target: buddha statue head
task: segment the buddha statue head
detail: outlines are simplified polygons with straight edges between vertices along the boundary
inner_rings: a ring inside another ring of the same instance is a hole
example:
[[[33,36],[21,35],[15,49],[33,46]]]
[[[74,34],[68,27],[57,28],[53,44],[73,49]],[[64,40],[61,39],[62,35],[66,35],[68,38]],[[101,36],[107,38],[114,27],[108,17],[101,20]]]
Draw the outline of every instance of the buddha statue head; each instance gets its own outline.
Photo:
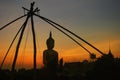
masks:
[[[49,37],[46,42],[48,50],[49,49],[50,50],[54,48],[54,39],[52,37],[52,33],[50,31]]]

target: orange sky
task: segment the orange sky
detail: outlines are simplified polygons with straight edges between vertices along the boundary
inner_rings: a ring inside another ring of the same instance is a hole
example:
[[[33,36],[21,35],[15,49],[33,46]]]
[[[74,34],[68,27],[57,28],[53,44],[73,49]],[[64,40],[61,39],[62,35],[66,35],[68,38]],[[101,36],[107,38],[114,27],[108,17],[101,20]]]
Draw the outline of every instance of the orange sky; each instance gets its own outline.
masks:
[[[37,68],[39,68],[43,66],[42,61],[42,53],[46,48],[46,40],[49,36],[49,32],[52,31],[53,37],[55,40],[55,50],[58,51],[59,55],[59,59],[63,57],[65,63],[66,62],[72,62],[81,61],[86,59],[90,60],[89,55],[87,52],[75,43],[63,34],[60,32],[59,32],[48,25],[44,24],[42,24],[39,26],[38,27],[39,23],[38,23],[34,26],[38,29],[34,29],[36,30],[36,34],[37,50]],[[109,49],[109,44],[111,49],[111,50],[115,57],[120,57],[120,38],[114,35],[110,35],[105,32],[101,33],[97,32],[93,32],[96,34],[85,34],[86,36],[86,40],[101,50],[102,52],[107,53],[108,53]],[[21,45],[17,61],[17,63],[16,67],[19,68],[25,67],[26,68],[32,68],[33,66],[33,49],[32,36],[30,23],[30,21],[26,27],[26,28]],[[8,29],[6,29],[0,32],[0,36],[2,37],[0,40],[0,52],[1,54],[0,59],[0,63],[2,62],[3,58],[5,55],[6,51],[8,48],[12,40],[16,33],[19,28],[19,25],[21,25],[24,19],[23,19],[19,22],[15,23],[9,26]],[[15,52],[16,44],[17,44],[18,36],[9,53],[9,54],[6,59],[4,66],[4,68],[10,68],[13,61],[13,57]],[[81,44],[85,46],[88,50],[96,54],[98,58],[100,55],[100,53],[99,53],[90,47],[88,46],[83,42],[79,40],[78,40]],[[78,32],[77,32],[79,36],[79,34],[82,35]],[[27,43],[26,40],[26,36],[27,38]],[[26,41],[26,45],[25,47],[25,43]],[[4,36],[4,37],[1,36],[5,35]],[[28,37],[27,35],[28,32]],[[13,31],[14,29],[14,33]],[[78,29],[77,31],[79,31]],[[8,30],[10,31],[7,31]],[[43,32],[44,31],[46,32]],[[108,36],[110,37],[107,37]]]
[[[120,8],[119,1],[113,0],[115,1],[94,0],[90,0],[86,1],[82,0],[71,0],[68,2],[65,0],[61,0],[57,1],[55,0],[51,0],[51,2],[45,1],[47,0],[39,1],[37,0],[35,7],[37,6],[40,10],[40,15],[44,16],[60,24],[66,28],[74,32],[81,37],[95,46],[103,52],[108,54],[109,49],[109,45],[114,56],[116,57],[120,57],[120,36],[119,38],[120,32]],[[42,65],[42,54],[43,52],[46,48],[46,40],[49,36],[49,32],[52,31],[53,35],[53,37],[55,40],[55,48],[54,48],[59,54],[59,59],[63,57],[65,63],[66,62],[81,61],[87,59],[89,60],[89,54],[75,43],[63,34],[57,30],[55,29],[45,22],[36,17],[34,17],[35,25],[37,48],[37,66],[39,69]],[[0,11],[1,9],[0,16],[0,27],[1,27],[11,21],[24,14],[22,9],[20,8],[24,6],[28,8],[29,8],[28,2],[29,4],[31,0],[19,0],[21,1],[16,0],[10,1],[3,0],[1,1],[0,2]],[[28,68],[32,68],[33,66],[33,45],[32,40],[31,25],[30,21],[29,21],[25,31],[18,56],[16,68],[20,68],[23,67]],[[22,19],[10,25],[6,28],[0,31],[0,63],[1,63],[10,44],[15,35],[25,20],[25,18]],[[19,37],[17,37],[5,61],[4,68],[11,68],[11,65],[13,61],[13,57],[16,49],[17,41]],[[100,54],[90,47],[81,41],[77,39],[78,41],[90,51],[94,53],[98,56],[99,58]],[[27,42],[26,41],[26,36],[27,38]],[[28,37],[27,37],[27,33],[28,33]],[[25,44],[26,42],[26,46],[25,48]]]
[[[72,62],[81,61],[86,59],[90,60],[89,55],[87,52],[77,45],[76,46],[74,42],[70,42],[74,44],[69,44],[69,46],[66,46],[66,50],[65,48],[61,48],[65,46],[60,46],[59,43],[58,45],[56,40],[56,44],[54,49],[57,51],[58,51],[59,55],[59,59],[62,58],[64,59],[64,62]],[[26,47],[25,51],[23,48],[24,47],[20,48],[20,49],[17,61],[16,67],[19,68],[32,68],[33,66],[33,51],[31,46],[33,45],[27,44]],[[120,57],[120,53],[119,46],[115,46],[119,44],[120,44],[119,40],[114,40],[110,42],[110,44],[111,50],[115,57]],[[8,56],[6,59],[4,66],[4,68],[10,68],[12,63],[15,50],[15,47],[13,47]],[[109,42],[107,41],[108,42],[104,41],[106,42],[99,42],[94,44],[95,46],[105,53],[108,53],[109,47]],[[44,49],[45,51],[46,47],[43,47],[39,49],[41,49],[40,51],[38,48],[37,53],[37,68],[39,68],[43,66],[42,61],[42,53]],[[101,54],[100,54],[88,46],[86,45],[84,45],[85,47],[91,51],[91,52],[96,53],[97,57],[101,56]],[[4,53],[6,52],[6,47],[4,50],[1,46],[0,49],[0,53]],[[2,61],[4,54],[2,54],[0,57],[0,62]],[[61,44],[65,44],[63,43],[61,42]],[[22,43],[21,47],[22,45],[23,45]],[[44,43],[45,45],[45,42]]]

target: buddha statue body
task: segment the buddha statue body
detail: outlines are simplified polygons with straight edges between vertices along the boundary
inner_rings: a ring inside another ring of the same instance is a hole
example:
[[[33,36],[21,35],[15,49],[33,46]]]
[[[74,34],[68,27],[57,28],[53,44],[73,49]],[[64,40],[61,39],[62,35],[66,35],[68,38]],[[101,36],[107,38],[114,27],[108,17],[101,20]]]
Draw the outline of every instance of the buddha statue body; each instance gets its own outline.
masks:
[[[54,46],[54,39],[52,38],[52,34],[51,31],[49,37],[46,42],[47,48],[48,49],[43,52],[43,63],[46,68],[55,69],[57,68],[58,64],[58,55],[57,51],[53,50]]]

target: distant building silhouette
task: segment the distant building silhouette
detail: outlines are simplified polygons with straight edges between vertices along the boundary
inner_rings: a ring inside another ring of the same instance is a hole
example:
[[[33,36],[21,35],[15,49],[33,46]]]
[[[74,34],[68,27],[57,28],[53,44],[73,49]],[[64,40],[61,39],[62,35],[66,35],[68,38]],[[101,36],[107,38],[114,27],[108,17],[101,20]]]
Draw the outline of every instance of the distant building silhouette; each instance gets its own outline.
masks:
[[[113,53],[112,53],[110,48],[109,47],[108,57],[113,59],[114,58]]]

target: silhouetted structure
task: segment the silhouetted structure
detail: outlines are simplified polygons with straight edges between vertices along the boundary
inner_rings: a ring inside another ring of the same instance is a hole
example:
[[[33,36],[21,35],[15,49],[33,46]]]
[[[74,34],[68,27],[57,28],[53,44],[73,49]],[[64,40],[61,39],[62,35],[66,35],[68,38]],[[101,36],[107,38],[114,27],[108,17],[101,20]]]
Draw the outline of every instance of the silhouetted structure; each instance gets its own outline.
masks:
[[[43,63],[45,67],[45,79],[47,79],[56,80],[57,76],[56,74],[58,67],[58,54],[54,49],[53,51],[54,45],[54,39],[52,38],[52,34],[51,31],[49,37],[46,42],[47,46],[47,51],[46,49],[43,53]]]
[[[40,10],[37,8],[34,9],[34,4],[36,2],[31,3],[31,8],[29,9],[23,7],[23,9],[27,11],[27,14],[25,14],[22,16],[14,20],[2,27],[0,29],[1,30],[3,29],[14,22],[26,16],[27,16],[26,20],[25,21],[18,31],[14,37],[12,42],[9,47],[3,60],[0,67],[0,80],[11,80],[9,79],[16,80],[117,80],[115,79],[120,80],[120,58],[114,58],[113,53],[112,55],[110,48],[108,54],[105,54],[101,51],[85,40],[71,31],[67,29],[53,21],[37,14]],[[90,58],[95,60],[96,61],[90,62],[86,60],[84,60],[83,62],[79,62],[65,63],[67,64],[63,65],[63,59],[60,60],[60,69],[58,69],[58,54],[54,49],[53,51],[54,45],[54,38],[53,40],[52,35],[51,31],[49,37],[46,42],[47,46],[47,51],[46,49],[43,53],[43,62],[45,67],[41,69],[36,69],[37,64],[36,63],[36,51],[37,51],[35,34],[34,25],[33,16],[37,16],[38,17],[44,21],[51,25],[58,30],[74,41],[76,43],[84,49],[90,54]],[[22,40],[27,23],[29,19],[30,17],[31,19],[32,31],[33,35],[34,51],[33,69],[29,70],[22,69],[18,71],[15,70],[16,63],[20,45]],[[7,70],[2,70],[2,67],[7,56],[11,48],[19,33],[20,33],[20,35],[16,49],[11,71]],[[77,38],[90,46],[101,54],[103,55],[101,57],[96,59],[96,55],[92,53],[84,47],[76,40],[66,33],[67,32],[71,34]],[[12,75],[12,79],[11,77]],[[59,71],[60,70],[62,71]]]
[[[59,62],[59,66],[61,70],[63,67],[63,58],[61,58]]]
[[[118,65],[119,67],[120,65],[116,64],[116,61],[114,60],[116,60],[111,52],[110,48],[108,54],[104,55],[99,58],[94,62],[94,66],[93,70],[90,70],[92,71],[87,73],[89,73],[88,76],[90,80],[114,80],[118,79],[119,80],[120,78],[117,76],[120,76],[120,68],[119,70],[120,66],[118,69]]]
[[[52,38],[52,34],[51,31],[49,37],[46,42],[47,46],[47,51],[46,49],[43,53],[43,63],[45,67],[53,69],[52,68],[55,70],[58,66],[58,54],[54,49],[53,51],[54,45],[54,39]]]

